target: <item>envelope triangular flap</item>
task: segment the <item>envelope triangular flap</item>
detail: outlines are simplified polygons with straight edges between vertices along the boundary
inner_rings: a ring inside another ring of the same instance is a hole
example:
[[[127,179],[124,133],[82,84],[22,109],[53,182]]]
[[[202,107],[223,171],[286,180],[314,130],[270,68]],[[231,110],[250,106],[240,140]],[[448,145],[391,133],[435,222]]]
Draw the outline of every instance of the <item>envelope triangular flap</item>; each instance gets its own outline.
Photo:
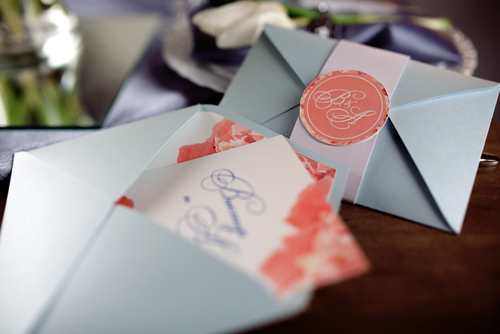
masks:
[[[39,334],[76,333],[216,333],[233,331],[279,318],[290,316],[304,308],[310,298],[310,293],[300,294],[285,302],[278,302],[259,283],[157,225],[133,210],[117,207],[107,224],[70,282],[53,310],[34,332]]]
[[[226,91],[222,100],[219,105],[228,110],[235,110],[249,119],[259,124],[261,124],[298,104],[305,87],[266,36],[263,34],[253,46],[247,55],[243,63]]]
[[[295,125],[300,114],[300,106],[297,106],[275,117],[270,119],[262,124],[266,127],[277,133],[281,134],[289,139],[293,131]]]
[[[391,99],[391,108],[393,108],[407,104],[455,93],[466,92],[464,91],[493,87],[496,83],[478,78],[466,76],[460,73],[442,69],[423,63],[411,60],[407,65],[399,80],[394,93]]]
[[[478,162],[485,142],[492,116],[498,96],[500,86],[489,88],[478,89],[459,94],[453,94],[393,109],[391,113],[391,119],[400,136],[447,221],[456,233],[460,232],[478,166]],[[478,79],[473,81],[478,84]]]
[[[336,40],[325,40],[311,34],[269,26],[265,26],[265,31],[253,46],[239,70],[226,91],[220,106],[228,110],[234,110],[260,125],[299,104],[301,95],[308,84],[316,77],[335,44]],[[301,43],[296,42],[298,37]]]
[[[55,291],[74,259],[84,247],[96,228],[108,213],[111,203],[105,196],[25,152],[15,154],[14,164],[6,209],[3,222],[0,247],[0,320],[0,333],[20,333],[25,331],[42,309],[50,295]]]
[[[447,223],[428,188],[398,134],[390,119],[379,133],[369,163],[356,198],[356,203],[373,209],[388,213],[448,232],[453,232]]]
[[[198,105],[188,108],[106,130],[100,131],[91,135],[31,151],[32,155],[71,176],[92,188],[100,191],[114,199],[119,198],[144,169],[148,163],[175,132],[191,117],[199,110]]]
[[[323,65],[333,50],[338,41],[334,39],[324,39],[310,33],[298,30],[292,31],[270,25],[265,25],[264,32],[274,46],[279,52],[302,82],[305,89],[311,82],[317,78]]]

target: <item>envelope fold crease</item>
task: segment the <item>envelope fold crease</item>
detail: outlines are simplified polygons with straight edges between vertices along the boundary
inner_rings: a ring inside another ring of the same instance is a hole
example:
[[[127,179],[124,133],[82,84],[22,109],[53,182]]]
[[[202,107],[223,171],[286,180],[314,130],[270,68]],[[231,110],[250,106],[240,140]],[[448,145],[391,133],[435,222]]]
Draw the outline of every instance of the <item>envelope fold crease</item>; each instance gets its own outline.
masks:
[[[310,298],[309,293],[302,294],[287,303],[279,303],[255,281],[157,225],[133,210],[118,206],[84,260],[48,319],[39,329],[38,334],[77,333],[207,333],[232,331],[255,322],[263,322],[292,315],[302,309]]]
[[[267,36],[279,53],[304,85],[304,89],[315,79],[317,78],[321,68],[310,65],[315,64],[324,64],[330,54],[338,42],[332,39],[322,40],[315,38],[309,33],[301,31],[296,31],[294,38],[290,38],[288,32],[283,29],[270,25],[266,25],[264,31],[265,35]]]
[[[85,136],[51,146],[38,149],[29,153],[43,161],[50,162],[50,165],[72,176],[92,188],[98,190],[116,200],[123,194],[137,176],[141,173],[145,166],[171,136],[194,114],[198,111],[199,107],[195,106],[162,115],[157,118],[146,119],[119,127],[101,131],[92,136]],[[122,168],[125,164],[128,168]]]
[[[95,229],[106,215],[112,202],[100,193],[83,185],[78,181],[25,152],[15,154],[14,164],[7,206],[2,227],[0,261],[0,301],[0,332],[13,333],[23,332],[31,325],[61,281],[76,255],[80,252]],[[42,195],[50,192],[50,196]],[[42,188],[45,193],[39,193]]]
[[[416,166],[399,136],[390,119],[381,131],[380,131],[369,162],[355,203],[380,211],[385,212],[449,232],[453,232],[441,212]]]
[[[263,65],[258,68],[253,68],[241,67],[237,74],[233,79],[220,103],[221,107],[241,114],[253,121],[260,124],[265,121],[298,104],[303,91],[305,88],[293,71],[283,59],[266,36],[262,35],[247,55],[244,62],[255,62]],[[269,91],[275,91],[277,96],[269,96]],[[248,80],[247,77],[255,77],[257,80]],[[280,99],[275,97],[282,96],[288,97],[285,99]]]
[[[402,74],[391,100],[391,108],[402,106],[407,104],[455,93],[459,93],[477,89],[493,87],[496,83],[478,78],[466,76],[460,73],[453,72],[448,70],[440,69],[430,65],[415,61],[410,61]]]
[[[291,136],[295,123],[299,116],[300,110],[299,104],[298,105],[262,123],[264,125],[268,128],[288,138]]]
[[[393,109],[391,119],[403,142],[448,222],[456,233],[460,232],[478,166],[478,162],[485,142],[499,90],[499,86],[490,88],[475,90],[459,94],[452,94]]]

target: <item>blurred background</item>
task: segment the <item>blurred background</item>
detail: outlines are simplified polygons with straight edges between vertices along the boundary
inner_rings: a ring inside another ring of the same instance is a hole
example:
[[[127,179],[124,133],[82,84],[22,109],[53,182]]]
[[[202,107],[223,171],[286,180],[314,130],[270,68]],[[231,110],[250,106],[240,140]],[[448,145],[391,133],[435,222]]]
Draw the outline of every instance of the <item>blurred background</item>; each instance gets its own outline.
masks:
[[[66,45],[66,58],[62,59],[60,50],[43,56],[46,60],[35,64],[26,70],[26,61],[28,52],[6,47],[4,39],[0,66],[4,67],[0,81],[0,93],[8,121],[0,117],[0,126],[10,126],[89,127],[102,125],[103,120],[120,86],[137,61],[145,51],[151,38],[163,22],[182,16],[190,6],[209,1],[199,0],[29,0],[22,2],[15,0],[6,0],[0,7],[4,27],[13,27],[14,11],[5,4],[24,4],[25,22],[36,21],[31,30],[30,36],[47,50],[50,42],[58,41],[58,46]],[[497,34],[500,29],[500,22],[497,18],[500,8],[500,2],[493,0],[474,1],[470,0],[378,0],[378,3],[390,4],[394,3],[422,8],[418,16],[428,15],[449,18],[452,24],[470,38],[479,55],[474,60],[475,76],[500,82],[500,65],[496,58],[500,49]],[[165,42],[164,57],[171,69],[197,85],[207,87],[222,93],[238,67],[230,69],[228,79],[221,85],[210,85],[221,78],[210,74],[205,79],[204,73],[186,76],[187,67],[197,67],[193,62],[182,64],[181,69],[169,60],[169,53],[191,38],[165,31],[160,37]],[[336,38],[344,38],[378,47],[387,48],[379,44],[380,36],[385,36],[387,46],[394,42],[403,48],[389,50],[406,53],[407,47],[419,44],[405,37],[398,39],[381,34],[366,40],[366,32],[345,25],[337,31]],[[195,30],[195,47],[192,55],[195,61],[209,62],[209,66],[213,65],[207,45],[207,37],[198,42],[199,33]],[[365,2],[358,0],[332,0],[324,1],[340,8],[356,8],[353,4]],[[310,7],[321,4],[321,0],[290,0],[284,1]],[[65,17],[56,8],[58,1],[62,2],[74,16]],[[425,32],[421,32],[419,41],[429,46],[434,43],[425,39]],[[155,23],[149,18],[141,19],[139,14],[159,16]],[[217,67],[217,71],[228,71],[226,64]],[[213,4],[224,3],[228,0],[209,0]],[[500,106],[494,117],[500,122]],[[417,57],[414,53],[410,53],[416,60],[429,61]],[[237,51],[224,57],[237,57]],[[329,8],[332,14],[338,13],[338,9]],[[208,101],[196,100],[191,103],[200,103]],[[16,63],[17,69],[12,69],[12,62]],[[13,52],[21,56],[7,56]],[[455,45],[466,45],[455,40]],[[42,52],[34,46],[33,52]],[[164,77],[165,82],[173,79]],[[446,25],[446,19],[439,22]],[[400,35],[407,28],[401,28]],[[80,22],[77,29],[77,16]],[[246,51],[241,53],[242,60]],[[215,97],[212,102],[218,104]],[[47,29],[54,24],[55,28]],[[446,49],[445,43],[440,46]]]
[[[426,12],[434,15],[445,16],[451,19],[454,25],[463,31],[472,41],[478,52],[478,56],[479,64],[474,74],[475,76],[493,81],[500,82],[500,39],[499,35],[500,31],[500,1],[494,0],[407,0],[406,2],[422,8]],[[495,115],[495,120],[500,121],[500,106],[497,104]]]
[[[500,30],[500,20],[497,16],[500,12],[500,1],[493,0],[401,0],[397,2],[422,8],[425,13],[432,15],[447,17],[451,20],[454,26],[458,28],[471,39],[478,52],[479,64],[474,75],[481,78],[500,82],[500,64],[498,55],[500,51],[500,44],[498,34]],[[177,1],[175,0],[65,0],[67,8],[81,16],[96,15],[95,7],[100,7],[99,13],[103,16],[113,14],[120,14],[117,9],[124,13],[133,11],[166,13],[166,8],[172,5],[168,4]],[[500,121],[500,107],[496,107],[495,120]]]

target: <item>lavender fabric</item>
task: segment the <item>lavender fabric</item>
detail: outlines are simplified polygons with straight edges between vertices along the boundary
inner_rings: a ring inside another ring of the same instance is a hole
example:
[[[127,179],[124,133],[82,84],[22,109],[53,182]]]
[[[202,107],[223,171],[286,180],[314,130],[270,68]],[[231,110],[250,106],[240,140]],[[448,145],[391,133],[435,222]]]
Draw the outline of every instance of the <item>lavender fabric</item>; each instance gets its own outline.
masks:
[[[444,62],[450,65],[460,64],[463,61],[450,36],[446,34],[404,22],[398,23],[382,23],[351,25],[343,26],[338,24],[335,28],[335,38],[349,40],[358,43],[408,55],[414,60],[430,63],[435,63]],[[248,47],[233,49],[220,49],[216,47],[215,38],[201,32],[197,27],[193,27],[194,36],[196,41],[193,53],[193,57],[201,61],[208,61],[221,64],[236,65],[241,64],[250,48]]]
[[[414,60],[430,63],[445,62],[449,64],[454,64],[461,63],[462,60],[450,36],[445,33],[442,33],[409,23],[402,22],[396,23],[381,23],[345,26],[339,26],[337,38],[343,38],[355,42],[408,55]]]

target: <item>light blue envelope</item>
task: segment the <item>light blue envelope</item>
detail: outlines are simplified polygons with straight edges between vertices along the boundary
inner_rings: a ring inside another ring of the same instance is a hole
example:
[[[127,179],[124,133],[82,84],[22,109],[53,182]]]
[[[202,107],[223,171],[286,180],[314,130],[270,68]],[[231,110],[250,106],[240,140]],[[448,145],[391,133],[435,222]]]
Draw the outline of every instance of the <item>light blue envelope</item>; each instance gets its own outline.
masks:
[[[478,166],[478,162],[485,142],[500,88],[496,83],[444,70],[411,60],[402,73],[391,100],[391,107],[389,120],[379,134],[356,197],[355,203],[449,232],[460,233]],[[289,137],[299,114],[299,101],[304,90],[317,76],[338,41],[330,39],[326,40],[307,33],[266,26],[262,36],[252,48],[239,71],[228,88],[220,104],[222,108],[233,109],[251,120]]]
[[[171,139],[196,112],[212,111],[265,136],[272,137],[276,134],[233,113],[213,106],[195,106],[35,150],[16,154],[3,223],[0,244],[0,333],[207,333],[235,331],[294,315],[306,307],[311,295],[310,291],[303,292],[286,301],[277,301],[255,280],[199,249],[136,212],[114,204],[138,178],[149,164],[162,157]],[[347,169],[294,144],[296,151],[337,169],[331,204],[338,209],[347,174]]]

